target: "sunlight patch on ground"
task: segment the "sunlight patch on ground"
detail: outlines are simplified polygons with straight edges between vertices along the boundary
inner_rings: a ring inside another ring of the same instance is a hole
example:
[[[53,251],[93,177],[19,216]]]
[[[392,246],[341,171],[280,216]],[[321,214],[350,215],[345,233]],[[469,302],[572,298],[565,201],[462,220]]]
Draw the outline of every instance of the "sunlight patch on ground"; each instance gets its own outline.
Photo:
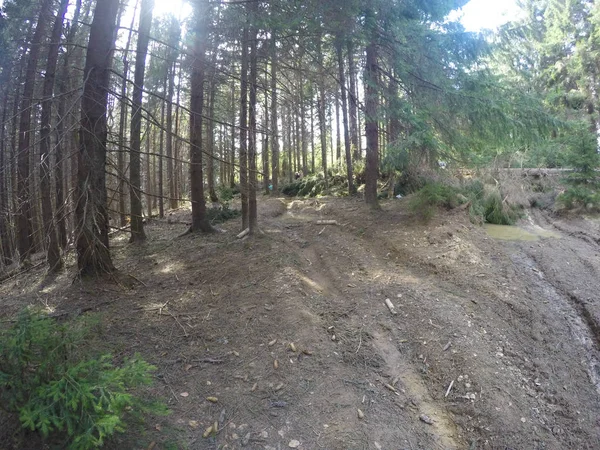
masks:
[[[166,274],[173,273],[177,273],[183,270],[183,265],[180,263],[171,263],[165,265],[161,268],[160,272]]]

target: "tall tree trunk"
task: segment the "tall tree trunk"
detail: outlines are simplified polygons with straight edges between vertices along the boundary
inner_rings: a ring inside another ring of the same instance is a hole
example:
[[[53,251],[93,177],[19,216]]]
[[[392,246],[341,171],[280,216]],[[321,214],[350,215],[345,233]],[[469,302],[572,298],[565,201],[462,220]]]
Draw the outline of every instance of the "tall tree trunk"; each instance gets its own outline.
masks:
[[[268,95],[265,94],[264,102],[264,130],[267,130],[264,136],[262,151],[263,175],[263,180],[265,195],[270,195],[270,178],[269,171],[270,173],[269,162],[269,153],[270,141],[268,132],[269,128],[269,111],[268,106],[269,102]],[[268,78],[268,73],[265,73],[264,86],[268,86],[269,81]]]
[[[6,67],[6,73],[9,74],[0,81],[5,87],[2,98],[3,105],[0,126],[0,245],[3,265],[10,265],[12,258],[12,254],[9,236],[9,223],[10,211],[8,202],[9,182],[10,176],[6,176],[10,173],[10,163],[6,157],[6,145],[5,147],[6,137],[7,122],[9,107],[8,95],[11,87],[10,78],[12,70]]]
[[[55,155],[56,155],[56,183],[55,187],[56,193],[56,224],[60,246],[64,251],[67,247],[68,242],[67,231],[67,214],[68,204],[65,200],[65,186],[68,186],[68,180],[67,161],[75,159],[70,155],[64,151],[70,141],[69,135],[72,133],[68,132],[71,115],[67,113],[69,82],[69,74],[71,58],[74,50],[73,46],[79,29],[79,23],[81,12],[82,0],[77,0],[70,28],[65,40],[66,51],[63,58],[57,82],[58,88],[58,96]]]
[[[164,143],[165,134],[163,125],[165,122],[165,101],[161,101],[161,126],[159,132],[159,154],[157,159],[158,169],[158,198],[159,218],[164,218],[164,180],[163,165]],[[167,86],[168,68],[165,74],[165,76],[163,87],[163,93],[166,93]]]
[[[146,154],[145,158],[146,168],[146,186],[145,190],[147,214],[148,220],[152,217],[153,188],[152,177],[151,164],[151,160],[152,130],[152,126],[148,120],[146,123],[145,141],[146,145]],[[141,192],[140,197],[141,199]],[[140,181],[141,184],[141,178]]]
[[[302,168],[303,176],[306,176],[308,173],[308,143],[306,125],[306,102],[304,90],[304,80],[305,79],[301,78],[300,89],[300,122],[301,136],[302,158]]]
[[[248,27],[246,24],[243,29],[242,46],[241,77],[240,92],[240,154],[239,158],[240,170],[240,183],[242,219],[242,229],[244,230],[249,227],[248,185],[248,137],[248,121],[247,117],[248,107],[248,48],[249,32]]]
[[[254,0],[249,4],[251,21],[250,33],[250,65],[249,100],[250,104],[249,113],[249,139],[248,158],[249,180],[248,203],[249,201],[249,224],[250,234],[255,233],[258,229],[257,206],[257,166],[256,162],[257,156],[257,86],[258,79],[257,70],[257,48],[258,30],[256,24],[258,20],[258,0]]]
[[[311,133],[310,131],[311,137],[311,173],[315,174],[315,143],[314,120],[314,98],[312,86],[311,82],[311,88],[310,111],[310,118]]]
[[[17,176],[18,210],[17,218],[18,234],[18,248],[21,262],[27,260],[34,248],[30,188],[30,161],[31,137],[34,133],[32,126],[32,110],[36,73],[42,42],[45,32],[47,20],[50,15],[52,0],[42,0],[40,11],[35,32],[32,39],[30,52],[28,58],[20,110],[19,131],[17,158]]]
[[[136,14],[139,4],[139,0],[136,0],[134,7],[132,18],[127,40],[123,54],[123,77],[121,83],[121,102],[119,128],[119,150],[117,156],[117,168],[119,179],[118,186],[119,210],[120,226],[124,228],[127,224],[127,219],[126,204],[127,196],[124,188],[126,179],[126,172],[125,163],[127,150],[126,145],[126,128],[128,115],[127,92],[127,85],[129,73],[129,61],[128,57],[129,53]]]
[[[352,40],[348,39],[347,43],[349,78],[349,100],[350,122],[350,135],[351,147],[354,154],[354,160],[361,160],[359,127],[357,123],[358,117],[358,103],[356,95],[357,90],[356,75],[354,56],[354,46]]]
[[[336,163],[339,165],[341,162],[341,140],[340,117],[340,99],[339,86],[335,93],[335,113],[336,135]]]
[[[117,156],[117,170],[119,178],[118,186],[119,208],[120,226],[125,227],[127,223],[126,204],[126,195],[124,187],[126,175],[125,162],[126,144],[125,140],[126,126],[128,114],[127,113],[128,109],[126,100],[127,96],[127,82],[129,71],[129,62],[125,55],[123,58],[123,77],[121,87],[121,102],[119,128],[119,148]],[[125,51],[126,56],[128,49],[128,45]]]
[[[47,245],[47,256],[50,272],[54,272],[62,269],[62,263],[58,238],[54,222],[51,191],[51,181],[50,158],[52,123],[52,110],[55,80],[59,49],[63,26],[64,17],[67,11],[69,0],[61,0],[53,28],[48,52],[43,89],[43,95],[41,117],[40,155],[41,167],[41,200],[44,231],[45,236],[48,240]],[[61,179],[56,181],[62,183]]]
[[[319,96],[318,103],[318,112],[320,135],[321,146],[322,166],[324,174],[325,189],[328,189],[327,146],[327,140],[326,109],[325,82],[324,78],[323,67],[322,36],[319,32],[317,48],[318,68],[320,73],[318,83]]]
[[[206,204],[204,194],[203,158],[202,119],[204,100],[205,57],[206,49],[206,29],[209,22],[207,17],[209,10],[209,0],[201,0],[196,3],[197,28],[194,46],[194,63],[192,69],[191,88],[190,123],[190,176],[192,211],[192,224],[189,232],[210,232],[214,230],[206,217]]]
[[[235,147],[235,143],[236,129],[235,125],[236,117],[236,110],[235,81],[232,81],[231,90],[231,131],[230,129],[231,137],[230,172],[230,186],[232,189],[235,188],[235,153],[236,155]]]
[[[169,190],[169,209],[177,209],[177,204],[174,172],[173,151],[173,119],[172,121],[173,108],[172,101],[174,93],[175,62],[172,62],[169,72],[168,81],[167,101],[166,110],[166,126],[167,130],[166,141],[167,169],[167,179]]]
[[[375,21],[372,11],[367,11],[365,22],[371,27],[371,37],[366,49],[365,88],[365,128],[367,143],[365,200],[367,204],[374,208],[378,208],[379,206],[377,195],[377,185],[379,169],[378,122],[378,87],[377,46],[373,22]]]
[[[141,196],[141,134],[143,89],[144,83],[146,59],[149,41],[149,35],[152,22],[152,13],[154,5],[154,0],[141,0],[139,32],[136,51],[136,56],[132,102],[132,109],[130,146],[130,190],[131,232],[130,243],[143,242],[146,238],[143,226],[142,201]]]
[[[209,193],[209,197],[212,203],[219,201],[215,188],[215,161],[214,157],[215,151],[215,145],[214,128],[215,130],[214,114],[215,100],[217,87],[216,82],[216,69],[212,74],[209,90],[208,106],[209,110],[208,116],[209,120],[206,120],[207,142],[208,151],[207,164],[207,182]],[[213,67],[215,67],[216,61],[215,57]]]
[[[271,78],[270,82],[271,94],[271,131],[272,153],[272,186],[273,192],[278,192],[279,188],[278,184],[280,171],[279,160],[279,143],[278,120],[278,111],[277,76],[277,38],[275,33],[273,30],[271,38],[271,46],[270,50],[271,54]]]
[[[108,92],[114,31],[119,4],[119,0],[104,0],[97,3],[92,23],[84,72],[84,85],[81,112],[81,119],[76,216],[78,226],[77,237],[78,269],[82,276],[98,276],[114,270],[109,249],[107,199],[105,174],[107,131],[107,108]]]
[[[336,48],[338,63],[338,72],[341,94],[343,123],[344,141],[346,168],[348,183],[348,189],[349,195],[354,195],[356,191],[353,178],[353,169],[351,147],[348,119],[347,96],[345,75],[343,54],[342,41],[341,36],[337,42]]]
[[[182,182],[181,169],[182,165],[179,160],[180,156],[180,140],[176,137],[179,135],[180,121],[180,107],[181,87],[182,83],[180,81],[177,85],[175,108],[175,121],[174,136],[175,138],[173,150],[174,166],[173,168],[174,172],[173,176],[175,189],[175,204],[177,208],[179,205],[179,200],[181,197],[181,180]],[[180,63],[178,80],[181,80],[182,72],[182,66]]]

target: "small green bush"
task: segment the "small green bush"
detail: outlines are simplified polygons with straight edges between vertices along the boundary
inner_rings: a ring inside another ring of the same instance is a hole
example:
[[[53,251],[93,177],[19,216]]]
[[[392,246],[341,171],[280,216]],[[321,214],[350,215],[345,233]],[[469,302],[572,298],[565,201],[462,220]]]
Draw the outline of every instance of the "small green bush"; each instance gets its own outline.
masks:
[[[211,224],[222,223],[240,216],[242,211],[230,208],[229,203],[223,203],[222,205],[215,207],[207,209],[206,214],[208,219]]]
[[[447,209],[451,209],[459,206],[460,202],[458,190],[454,187],[435,182],[432,182],[427,184],[412,197],[409,204],[410,210],[424,220],[429,220],[434,214],[438,207],[443,207]]]
[[[0,406],[9,412],[18,414],[23,427],[38,432],[45,438],[66,448],[80,450],[100,447],[116,432],[124,432],[127,418],[140,417],[145,413],[164,414],[168,411],[163,404],[143,401],[131,393],[131,389],[150,384],[152,380],[151,372],[156,369],[137,356],[124,362],[121,367],[114,366],[111,355],[95,355],[86,350],[86,343],[91,334],[89,324],[81,320],[68,324],[59,324],[54,320],[26,311],[20,315],[15,325],[0,334]]]
[[[220,185],[219,185],[217,189],[219,199],[224,202],[228,202],[232,200],[235,194],[234,189],[231,187]]]
[[[486,222],[491,224],[510,225],[514,224],[519,217],[518,208],[504,203],[500,193],[496,188],[487,189],[481,181],[475,180],[460,188],[436,182],[429,182],[412,197],[409,204],[410,209],[423,220],[429,220],[435,213],[438,208],[452,209],[464,204],[468,204],[471,221],[478,223]]]

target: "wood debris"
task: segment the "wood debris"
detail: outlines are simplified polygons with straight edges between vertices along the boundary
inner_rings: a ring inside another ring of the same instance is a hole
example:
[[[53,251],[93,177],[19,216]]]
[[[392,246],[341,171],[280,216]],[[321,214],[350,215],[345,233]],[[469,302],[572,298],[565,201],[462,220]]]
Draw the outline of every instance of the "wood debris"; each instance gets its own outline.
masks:
[[[384,300],[386,305],[390,311],[392,315],[396,315],[397,314],[397,310],[396,312],[395,307],[389,298]]]

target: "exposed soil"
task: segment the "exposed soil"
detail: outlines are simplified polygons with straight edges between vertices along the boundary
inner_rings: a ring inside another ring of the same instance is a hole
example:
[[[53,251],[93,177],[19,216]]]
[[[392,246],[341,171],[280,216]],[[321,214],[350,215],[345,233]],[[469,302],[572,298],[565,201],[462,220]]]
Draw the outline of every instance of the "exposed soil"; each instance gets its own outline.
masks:
[[[151,395],[165,399],[173,413],[166,418],[149,418],[144,434],[118,436],[112,448],[282,449],[297,445],[301,449],[600,449],[600,220],[589,218],[566,219],[533,209],[522,227],[535,231],[538,227],[561,236],[531,241],[493,240],[482,227],[470,223],[465,209],[441,212],[426,225],[410,217],[404,199],[384,202],[381,211],[372,212],[358,200],[326,198],[318,200],[262,199],[260,221],[264,234],[241,240],[235,238],[240,226],[237,220],[222,225],[223,233],[183,236],[190,212],[182,209],[147,225],[148,242],[141,246],[128,246],[124,236],[113,241],[113,255],[121,276],[112,281],[75,283],[71,272],[45,283],[40,268],[1,283],[2,321],[31,303],[58,313],[78,314],[91,308],[102,317],[106,341],[118,356],[139,352],[159,369]],[[30,448],[26,437],[12,433],[7,417],[0,417],[0,448]],[[201,434],[217,420],[219,432],[204,439]],[[336,220],[338,225],[318,225],[317,220]],[[386,298],[395,304],[395,316],[385,305]],[[217,396],[217,404],[205,400]]]

